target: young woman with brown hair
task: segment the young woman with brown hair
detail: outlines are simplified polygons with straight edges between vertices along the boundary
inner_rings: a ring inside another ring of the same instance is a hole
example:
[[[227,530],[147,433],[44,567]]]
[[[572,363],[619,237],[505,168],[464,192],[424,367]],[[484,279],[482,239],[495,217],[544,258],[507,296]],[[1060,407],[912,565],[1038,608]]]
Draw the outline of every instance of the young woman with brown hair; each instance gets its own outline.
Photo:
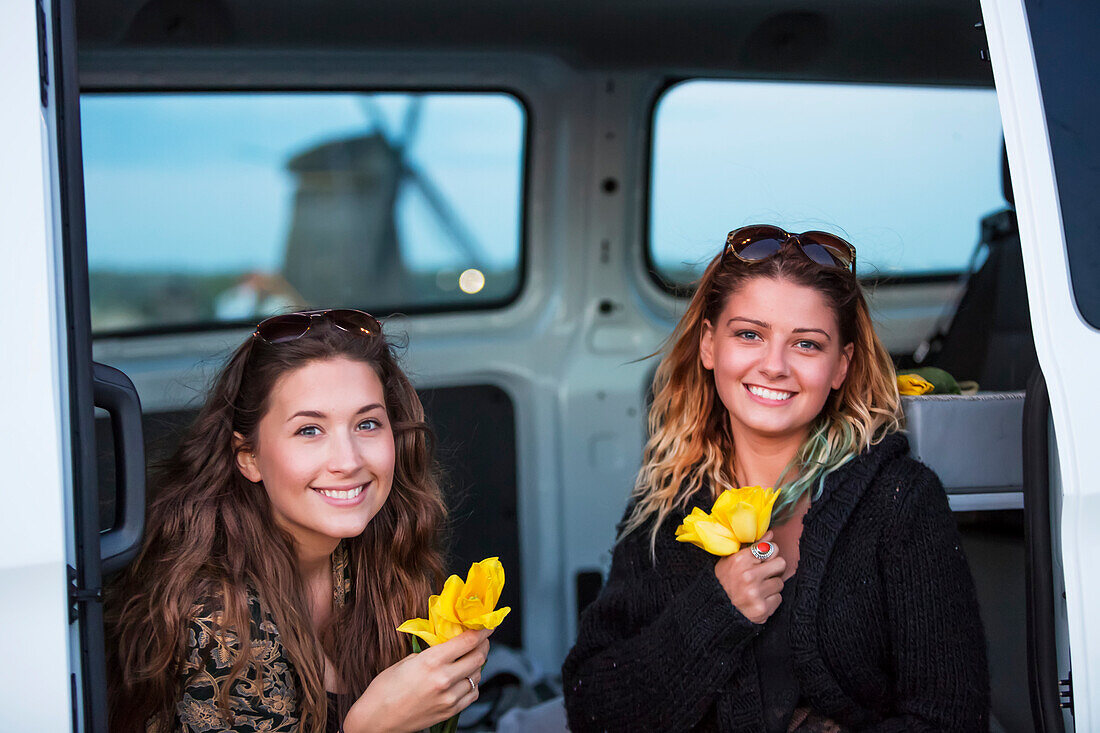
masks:
[[[619,532],[607,584],[581,620],[578,638],[563,667],[566,705],[571,731],[816,731],[987,730],[989,698],[985,648],[973,584],[943,488],[931,470],[907,457],[893,364],[876,336],[855,272],[855,249],[844,240],[818,231],[793,236],[775,227],[757,226],[731,231],[724,251],[708,265],[657,369],[643,466]],[[755,557],[750,547],[720,558],[675,539],[675,529],[696,506],[706,511],[725,488],[750,485],[778,488],[768,539],[779,549],[775,557]]]
[[[413,656],[397,625],[418,615],[442,578],[439,538],[445,516],[422,406],[373,316],[351,309],[286,314],[265,320],[227,362],[189,432],[165,468],[159,492],[150,509],[145,540],[138,558],[108,591],[107,614],[112,731],[416,731],[450,717],[474,701],[488,649],[487,632],[468,632]]]

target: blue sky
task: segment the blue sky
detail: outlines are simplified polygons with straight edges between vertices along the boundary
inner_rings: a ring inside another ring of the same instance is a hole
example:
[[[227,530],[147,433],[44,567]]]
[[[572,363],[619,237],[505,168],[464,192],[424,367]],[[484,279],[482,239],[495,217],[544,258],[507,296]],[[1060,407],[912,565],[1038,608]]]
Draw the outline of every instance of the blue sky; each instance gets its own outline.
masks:
[[[671,88],[658,105],[655,124],[650,229],[656,263],[666,266],[705,261],[719,251],[729,230],[751,223],[773,223],[793,231],[820,229],[844,235],[858,248],[861,273],[956,271],[965,265],[978,239],[981,216],[1004,207],[1000,181],[1001,128],[995,93],[990,89],[955,89],[859,85],[710,81],[690,81]]]

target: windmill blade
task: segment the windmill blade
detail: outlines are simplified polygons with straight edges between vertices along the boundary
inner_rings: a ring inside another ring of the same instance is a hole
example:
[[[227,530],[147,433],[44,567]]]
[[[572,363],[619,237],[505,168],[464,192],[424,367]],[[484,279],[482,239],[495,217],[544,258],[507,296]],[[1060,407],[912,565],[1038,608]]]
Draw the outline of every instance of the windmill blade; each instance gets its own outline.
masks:
[[[394,135],[387,122],[385,114],[373,95],[358,95],[356,98],[361,108],[367,116],[368,121],[382,136],[393,147]]]
[[[406,106],[400,139],[397,141],[396,146],[402,154],[410,146],[418,131],[422,115],[423,95],[411,95],[408,105]]]
[[[406,159],[402,160],[404,181],[418,189],[437,218],[441,226],[462,254],[472,266],[484,271],[487,259],[475,238],[432,181],[409,161]]]

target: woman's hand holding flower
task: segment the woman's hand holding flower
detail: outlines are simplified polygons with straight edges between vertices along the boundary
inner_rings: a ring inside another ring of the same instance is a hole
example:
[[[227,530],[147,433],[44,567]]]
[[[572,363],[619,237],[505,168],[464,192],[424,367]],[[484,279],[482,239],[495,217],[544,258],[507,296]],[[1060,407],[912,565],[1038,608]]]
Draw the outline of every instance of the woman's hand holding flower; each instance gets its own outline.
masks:
[[[709,514],[696,506],[676,530],[677,541],[695,544],[713,555],[728,556],[738,552],[743,545],[753,543],[760,539],[769,528],[773,506],[779,494],[774,489],[757,486],[748,486],[723,491],[715,501]]]
[[[424,729],[454,731],[457,725],[457,715],[477,699],[482,667],[486,661],[489,648],[488,637],[510,611],[509,607],[496,608],[505,582],[504,570],[498,558],[492,557],[473,564],[464,581],[455,574],[448,578],[441,593],[430,597],[428,603],[428,617],[406,620],[397,630],[417,637],[429,646],[422,652],[417,640],[413,638],[414,653],[381,673],[371,684],[345,720],[345,731],[372,730],[419,731]],[[385,727],[374,721],[379,711],[386,721],[397,721],[397,726]],[[355,728],[361,719],[367,727]],[[371,696],[376,684],[380,688]]]
[[[753,623],[762,624],[773,614],[781,602],[782,577],[787,563],[779,554],[763,562],[753,556],[748,546],[760,540],[771,540],[772,534],[769,529],[773,507],[778,497],[778,491],[757,485],[724,490],[716,500],[709,514],[696,506],[676,530],[676,540],[694,544],[720,558],[715,566],[715,574],[733,605]]]
[[[780,604],[783,585],[782,575],[786,569],[786,561],[778,554],[766,561],[757,560],[747,547],[737,552],[719,559],[715,566],[715,574],[733,605],[750,621],[762,625],[776,610]],[[768,532],[760,539],[771,540],[772,533]]]
[[[477,700],[482,668],[488,657],[490,628],[478,631],[466,631],[419,653],[410,654],[375,677],[361,697],[354,703],[345,719],[343,728],[346,733],[373,732],[379,731],[407,733],[423,730],[440,721],[453,717]]]

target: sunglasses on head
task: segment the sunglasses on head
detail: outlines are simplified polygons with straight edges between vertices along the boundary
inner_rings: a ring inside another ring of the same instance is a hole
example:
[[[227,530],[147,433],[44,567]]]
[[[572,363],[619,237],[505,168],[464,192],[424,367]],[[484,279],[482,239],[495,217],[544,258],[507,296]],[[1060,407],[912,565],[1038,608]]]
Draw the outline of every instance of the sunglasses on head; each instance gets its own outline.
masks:
[[[335,327],[346,332],[366,336],[381,336],[382,330],[380,322],[373,316],[363,311],[352,309],[324,309],[326,310],[305,311],[273,316],[260,322],[252,335],[270,344],[278,344],[300,339],[310,331],[314,319],[323,319]]]
[[[775,255],[789,244],[793,244],[810,260],[820,265],[850,270],[854,276],[856,255],[855,247],[838,236],[819,231],[810,231],[799,234],[791,234],[775,226],[754,225],[740,228],[729,232],[724,253],[731,253],[743,262],[757,262]]]

